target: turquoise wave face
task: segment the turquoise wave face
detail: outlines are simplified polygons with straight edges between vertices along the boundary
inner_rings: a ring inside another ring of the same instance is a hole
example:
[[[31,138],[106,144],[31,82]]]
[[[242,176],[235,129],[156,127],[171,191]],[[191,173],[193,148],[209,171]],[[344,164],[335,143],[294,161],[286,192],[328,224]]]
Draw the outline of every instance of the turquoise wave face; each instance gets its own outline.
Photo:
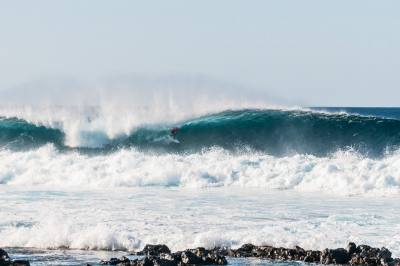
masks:
[[[33,124],[27,122],[21,119],[13,118],[0,118],[0,147],[6,148],[19,149],[27,149],[32,148],[39,147],[48,143],[52,143],[59,147],[63,147],[64,139],[64,133],[57,129],[48,128],[43,126],[37,126]]]
[[[323,156],[341,149],[352,149],[369,156],[379,156],[388,151],[397,149],[400,144],[400,120],[379,117],[342,114],[331,114],[307,111],[257,110],[241,110],[239,111],[228,111],[212,114],[172,125],[155,126],[137,129],[130,134],[109,140],[103,144],[101,148],[93,149],[78,146],[77,150],[98,152],[111,151],[122,148],[133,147],[141,150],[150,151],[189,153],[199,151],[216,146],[232,151],[240,152],[247,149],[279,156],[299,153]],[[0,145],[4,147],[21,149],[35,147],[48,143],[52,143],[61,149],[69,149],[64,144],[65,134],[61,130],[37,126],[18,119],[0,119]]]

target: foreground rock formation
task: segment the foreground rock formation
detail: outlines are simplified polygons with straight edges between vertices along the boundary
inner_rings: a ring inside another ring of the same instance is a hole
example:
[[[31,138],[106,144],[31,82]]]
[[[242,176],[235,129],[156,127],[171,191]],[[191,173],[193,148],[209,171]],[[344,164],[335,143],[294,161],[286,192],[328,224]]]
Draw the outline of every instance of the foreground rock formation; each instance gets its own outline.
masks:
[[[30,266],[30,265],[29,261],[23,260],[12,260],[9,256],[7,252],[2,249],[0,249],[0,266]]]
[[[119,259],[113,258],[108,261],[101,261],[100,264],[117,265],[152,266],[174,266],[197,265],[227,265],[226,256],[232,257],[243,258],[253,257],[257,258],[280,261],[302,261],[307,263],[328,264],[367,265],[400,266],[400,259],[393,259],[390,251],[384,247],[380,248],[375,248],[365,245],[358,246],[354,243],[349,243],[347,248],[330,249],[326,249],[322,251],[314,250],[306,250],[300,247],[290,248],[280,248],[269,246],[257,246],[250,244],[246,244],[237,249],[216,248],[209,250],[202,248],[190,249],[183,251],[172,253],[168,247],[164,245],[146,245],[142,251],[134,253],[131,255],[144,256],[143,258],[131,260],[125,257]]]
[[[324,249],[323,251],[309,250],[305,250],[302,248],[297,246],[293,249],[283,248],[278,248],[270,246],[255,246],[251,244],[246,244],[235,250],[228,250],[224,252],[225,255],[235,257],[255,257],[283,261],[301,261],[310,263],[331,264],[371,265],[393,265],[400,266],[400,259],[393,259],[390,251],[384,247],[380,248],[375,248],[365,245],[356,246],[356,243],[349,243],[346,249],[345,248],[331,249]]]
[[[142,259],[129,260],[127,257],[120,258],[122,259],[113,258],[109,261],[101,261],[100,264],[119,265],[150,266],[156,265],[161,266],[195,265],[226,265],[227,263],[226,258],[218,253],[218,250],[207,250],[204,248],[189,249],[184,251],[179,251],[172,254],[168,247],[164,245],[146,245],[143,250],[133,254],[140,256],[146,256]]]

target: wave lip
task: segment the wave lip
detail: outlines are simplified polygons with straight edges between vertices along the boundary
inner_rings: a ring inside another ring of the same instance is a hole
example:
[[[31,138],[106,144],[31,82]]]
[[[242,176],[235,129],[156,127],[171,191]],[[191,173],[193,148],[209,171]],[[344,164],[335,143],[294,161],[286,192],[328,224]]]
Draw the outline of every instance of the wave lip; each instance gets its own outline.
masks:
[[[40,124],[36,125],[17,118],[0,118],[0,145],[7,148],[11,147],[20,149],[41,146],[49,142],[62,149],[70,149],[67,140],[78,137],[79,146],[71,146],[79,149],[91,149],[95,151],[107,151],[130,147],[142,150],[151,150],[167,152],[196,152],[213,147],[220,147],[231,151],[248,149],[273,155],[281,156],[293,154],[311,154],[319,156],[325,156],[342,149],[352,149],[369,156],[381,156],[400,147],[400,120],[377,117],[354,115],[342,113],[331,114],[313,111],[295,110],[272,110],[247,109],[241,110],[220,112],[172,124],[158,124],[143,126],[131,130],[109,135],[106,129],[96,126],[92,126],[66,131],[57,127],[46,127]],[[170,132],[175,126],[179,129],[176,135]]]

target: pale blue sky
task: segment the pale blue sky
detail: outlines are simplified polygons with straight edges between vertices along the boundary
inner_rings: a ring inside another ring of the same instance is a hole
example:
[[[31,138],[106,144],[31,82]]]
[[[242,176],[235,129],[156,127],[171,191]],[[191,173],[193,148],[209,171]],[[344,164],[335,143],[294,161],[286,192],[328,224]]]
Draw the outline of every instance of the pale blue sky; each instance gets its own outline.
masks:
[[[246,88],[258,89],[302,105],[335,106],[400,106],[400,1],[285,1],[222,1],[102,1],[98,0],[74,1],[70,0],[22,1],[0,1],[0,89],[7,89],[35,80],[59,78],[90,79],[106,78],[133,73],[137,75],[156,76],[161,75],[204,76]]]

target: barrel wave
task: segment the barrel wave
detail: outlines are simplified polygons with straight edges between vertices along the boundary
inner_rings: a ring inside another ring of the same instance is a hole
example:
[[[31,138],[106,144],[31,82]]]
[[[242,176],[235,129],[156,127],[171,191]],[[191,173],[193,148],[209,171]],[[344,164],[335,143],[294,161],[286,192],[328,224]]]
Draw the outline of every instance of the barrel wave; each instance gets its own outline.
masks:
[[[309,154],[319,156],[325,156],[340,150],[351,149],[365,155],[374,157],[383,155],[387,152],[395,150],[400,146],[400,120],[373,116],[365,116],[342,113],[330,113],[302,110],[268,110],[249,109],[245,110],[226,111],[203,116],[172,124],[168,123],[142,126],[131,130],[130,134],[123,133],[109,138],[105,132],[90,132],[83,130],[79,133],[92,141],[77,147],[69,147],[65,143],[66,134],[61,127],[48,127],[41,125],[33,124],[18,118],[0,118],[0,144],[3,148],[18,149],[27,149],[51,143],[61,150],[77,149],[83,152],[110,152],[124,148],[133,148],[143,151],[149,151],[183,153],[193,153],[214,147],[219,147],[232,152],[240,152],[244,150],[251,150],[277,156],[282,156],[296,154]],[[171,134],[171,129],[175,127],[179,129],[175,134]],[[92,146],[95,139],[101,140],[100,144]]]

